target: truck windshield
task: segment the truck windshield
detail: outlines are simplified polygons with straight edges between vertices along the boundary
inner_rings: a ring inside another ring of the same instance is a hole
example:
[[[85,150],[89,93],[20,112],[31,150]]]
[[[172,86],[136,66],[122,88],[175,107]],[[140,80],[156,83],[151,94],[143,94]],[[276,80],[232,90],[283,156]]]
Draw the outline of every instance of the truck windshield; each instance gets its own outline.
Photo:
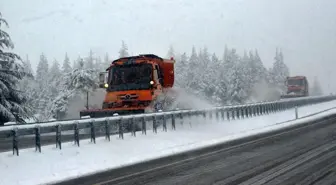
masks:
[[[126,65],[114,66],[110,71],[111,79],[109,87],[110,92],[111,91],[115,91],[134,90],[141,90],[150,89],[151,87],[150,82],[152,79],[152,65],[150,64],[134,64],[132,65]]]
[[[301,79],[292,79],[288,80],[288,85],[297,85],[302,86],[303,84],[303,80]]]

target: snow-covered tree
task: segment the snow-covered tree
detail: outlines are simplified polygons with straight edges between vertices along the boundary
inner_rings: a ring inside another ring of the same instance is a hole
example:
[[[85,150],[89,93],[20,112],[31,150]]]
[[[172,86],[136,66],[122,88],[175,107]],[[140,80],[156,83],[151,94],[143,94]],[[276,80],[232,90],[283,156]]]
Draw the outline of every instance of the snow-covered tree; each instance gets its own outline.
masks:
[[[278,49],[277,48],[275,59],[274,57],[275,61],[273,64],[273,67],[271,72],[272,78],[272,79],[271,83],[275,85],[279,88],[279,90],[283,92],[286,88],[284,84],[285,81],[287,76],[289,76],[289,69],[284,62],[282,51],[278,51]]]
[[[36,113],[34,111],[35,109],[34,105],[36,104],[38,95],[37,83],[36,82],[33,75],[33,70],[32,70],[30,61],[27,54],[25,61],[24,59],[23,63],[23,67],[25,72],[25,74],[21,81],[20,79],[19,89],[24,92],[27,98],[27,101],[25,102],[25,106],[29,108],[32,112],[32,113]]]
[[[75,68],[76,69],[80,68],[80,62],[83,60],[84,61],[82,57],[80,56],[78,56],[76,60],[73,61],[72,68],[72,72]],[[85,68],[85,64],[84,62],[84,66]]]
[[[246,83],[247,77],[245,71],[245,67],[242,61],[238,55],[235,49],[232,49],[228,54],[225,64],[225,73],[227,74],[227,78],[229,83],[228,88],[228,96],[229,100],[232,104],[243,103],[246,99],[248,95],[247,94]]]
[[[40,59],[39,62],[37,66],[36,75],[36,80],[40,87],[41,88],[46,86],[48,82],[49,78],[49,73],[48,75],[49,70],[49,66],[48,61],[45,55],[43,53],[40,55]]]
[[[169,58],[173,57],[174,59],[176,57],[174,49],[172,45],[170,45],[169,48],[168,52],[166,57]]]
[[[34,106],[38,114],[36,118],[40,121],[45,121],[45,114],[46,108],[48,104],[52,99],[51,94],[51,87],[52,85],[48,82],[50,82],[49,67],[48,61],[45,55],[43,53],[40,55],[40,59],[38,65],[37,64],[36,76],[35,80],[37,84],[38,91],[36,104]]]
[[[67,92],[64,94],[72,94],[74,93],[86,96],[88,96],[89,93],[94,91],[98,86],[96,79],[96,74],[94,69],[86,69],[84,66],[84,61],[80,59],[79,64],[79,68],[75,69],[70,73],[65,76],[64,82],[65,90],[63,91]]]
[[[62,70],[63,74],[69,73],[72,69],[71,67],[70,60],[67,54],[66,52],[62,67]]]
[[[229,61],[229,51],[227,45],[225,45],[223,57],[223,61],[224,63],[228,63]]]
[[[60,68],[60,65],[58,61],[56,60],[55,59],[50,69],[49,75],[50,75],[49,81],[49,85],[51,92],[52,97],[56,97],[58,95],[59,91],[59,86],[61,82],[62,72]]]
[[[192,50],[191,55],[190,55],[188,63],[189,65],[189,69],[191,69],[191,70],[187,70],[186,75],[186,79],[185,79],[187,83],[185,87],[188,89],[192,89],[197,90],[195,89],[199,88],[198,82],[198,78],[196,77],[199,77],[196,70],[200,67],[198,65],[199,62],[198,57],[196,51],[196,49],[193,45]]]
[[[213,82],[214,77],[213,79],[214,73],[217,71],[213,68],[215,67],[214,63],[211,63],[210,55],[206,46],[199,52],[199,66],[197,71],[199,80],[199,84],[200,88],[204,94],[205,98],[206,96],[209,101],[214,94],[216,85]]]
[[[128,50],[128,48],[125,42],[123,40],[122,43],[121,47],[119,51],[119,58],[126,57],[130,56],[129,55]]]
[[[182,87],[186,87],[188,83],[187,76],[187,74],[189,70],[188,57],[186,53],[185,52],[178,58],[180,59],[174,59],[176,60],[175,67],[175,86]]]
[[[84,67],[88,69],[95,69],[96,66],[94,65],[95,61],[95,58],[92,50],[90,50],[89,55],[89,56],[85,58]]]
[[[95,66],[96,72],[97,74],[102,71],[105,71],[107,67],[109,66],[105,65],[100,56],[98,56],[95,61]]]
[[[21,59],[18,55],[12,52],[8,51],[14,48],[14,45],[8,33],[1,29],[2,26],[9,26],[5,19],[2,18],[2,14],[0,12],[0,125],[2,125],[6,122],[10,121],[14,121],[25,122],[24,119],[29,117],[29,110],[24,105],[26,101],[26,96],[24,92],[17,89],[19,85],[21,79],[25,76],[25,72],[23,67],[21,63],[20,64]]]

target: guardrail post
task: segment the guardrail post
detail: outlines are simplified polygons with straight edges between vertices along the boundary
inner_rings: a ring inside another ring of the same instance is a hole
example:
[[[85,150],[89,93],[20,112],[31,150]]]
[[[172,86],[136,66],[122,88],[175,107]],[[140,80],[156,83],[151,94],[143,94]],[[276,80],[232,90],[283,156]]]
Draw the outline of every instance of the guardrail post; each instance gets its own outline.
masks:
[[[163,127],[163,131],[167,132],[166,118],[165,113],[162,114]]]
[[[269,113],[269,105],[268,104],[264,104],[264,112],[267,116]]]
[[[235,115],[236,117],[236,109],[235,108],[231,108],[231,120],[235,120],[236,119]]]
[[[221,118],[223,122],[225,119],[225,113],[224,108],[219,109],[221,110]]]
[[[79,133],[78,122],[76,121],[74,125],[74,137],[75,145],[76,143],[79,147],[80,146],[79,139]]]
[[[179,114],[180,120],[180,124],[183,125],[184,120],[183,119],[183,115],[181,111]]]
[[[192,123],[191,122],[192,118],[192,114],[189,110],[189,112],[187,112],[188,119],[190,127],[192,127]]]
[[[117,122],[118,126],[118,128],[119,138],[120,138],[124,139],[123,130],[123,125],[122,118],[119,118]]]
[[[261,109],[262,107],[262,115],[266,114],[266,109],[265,104],[262,104]]]
[[[272,103],[272,111],[273,113],[277,113],[279,111],[278,108],[277,103]]]
[[[207,118],[206,117],[206,111],[205,109],[202,113],[204,122],[206,122]]]
[[[250,110],[250,116],[252,117],[256,116],[255,113],[255,105],[251,105]]]
[[[129,121],[131,122],[132,133],[130,134],[135,137],[136,137],[136,125],[135,118],[136,117],[132,116]]]
[[[230,121],[231,120],[230,116],[230,112],[233,110],[230,108],[226,110],[226,112],[227,120]]]
[[[295,110],[295,119],[298,119],[298,107],[296,105]]]
[[[215,109],[216,115],[216,120],[218,123],[219,119],[219,109],[217,108]]]
[[[174,112],[171,116],[172,122],[172,129],[175,130],[176,130],[175,116]]]
[[[34,128],[35,132],[35,151],[39,150],[40,154],[41,152],[41,143],[40,134],[40,130],[39,126],[38,126]]]
[[[106,138],[109,142],[110,140],[110,127],[109,120],[107,117],[105,120],[105,140]]]
[[[240,114],[241,110],[240,112],[241,108],[239,107],[235,110],[237,110],[236,114],[237,112],[237,119],[240,119],[241,115]]]
[[[212,120],[212,112],[213,111],[209,110],[209,119]]]
[[[261,114],[261,105],[259,103],[257,106],[257,116],[260,116]]]
[[[244,112],[245,116],[243,117],[248,118],[249,116],[249,105],[248,105],[244,107]]]
[[[145,117],[141,117],[142,127],[142,134],[145,134],[146,136],[146,122]]]
[[[61,125],[59,124],[57,125],[56,126],[56,148],[58,148],[59,146],[60,150],[62,146],[61,145]]]
[[[247,111],[248,117],[252,117],[252,105],[250,105],[247,107]]]
[[[157,133],[157,123],[156,116],[154,115],[152,116],[153,122],[153,132],[156,133]]]
[[[13,155],[14,155],[16,151],[17,156],[19,156],[18,139],[18,130],[19,129],[15,128],[12,130],[13,140]]]
[[[253,117],[252,109],[253,111],[252,106],[252,105],[249,105],[248,108],[248,117]]]
[[[96,139],[95,135],[96,137],[95,131],[94,120],[91,120],[90,123],[90,130],[91,138],[91,142],[94,141],[92,142],[96,143]]]

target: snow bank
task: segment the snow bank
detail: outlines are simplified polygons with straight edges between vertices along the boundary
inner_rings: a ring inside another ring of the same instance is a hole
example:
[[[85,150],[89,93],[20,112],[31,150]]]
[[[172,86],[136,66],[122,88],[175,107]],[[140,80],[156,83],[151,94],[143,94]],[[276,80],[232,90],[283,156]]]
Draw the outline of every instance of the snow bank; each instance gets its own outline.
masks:
[[[261,116],[243,120],[228,121],[217,123],[214,121],[205,123],[200,120],[191,120],[191,126],[187,120],[183,125],[177,124],[177,131],[170,130],[171,126],[168,126],[169,130],[165,132],[158,130],[158,135],[148,131],[146,136],[138,132],[136,138],[126,133],[123,141],[116,136],[112,136],[110,143],[103,138],[98,138],[96,144],[90,143],[90,140],[80,140],[81,146],[77,147],[72,143],[63,143],[62,150],[56,149],[54,145],[46,146],[42,146],[42,153],[35,152],[35,149],[28,149],[20,150],[20,156],[13,156],[11,152],[0,153],[0,169],[3,177],[0,180],[0,184],[13,185],[20,185],[41,184],[79,176],[106,169],[119,167],[124,165],[137,163],[142,161],[189,150],[196,147],[200,147],[227,141],[236,138],[267,131],[285,126],[300,123],[312,119],[311,117],[300,120],[285,122],[294,118],[295,114],[293,109],[275,114]],[[334,107],[336,101],[322,103],[317,105],[304,107],[299,109],[299,116],[302,117],[316,112]],[[336,110],[331,110],[313,117],[314,118],[336,113]]]

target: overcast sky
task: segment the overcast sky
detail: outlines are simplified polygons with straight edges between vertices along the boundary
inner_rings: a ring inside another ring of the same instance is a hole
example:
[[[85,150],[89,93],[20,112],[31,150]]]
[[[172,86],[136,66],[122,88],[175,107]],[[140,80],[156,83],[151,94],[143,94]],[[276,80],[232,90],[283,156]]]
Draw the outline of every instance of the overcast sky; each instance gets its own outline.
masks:
[[[27,53],[34,67],[36,66],[40,53],[44,52],[51,62],[54,58],[62,61],[66,51],[73,60],[79,55],[85,55],[91,49],[100,56],[107,52],[115,59],[121,44],[121,40],[125,40],[131,54],[146,53],[152,53],[165,56],[170,44],[179,52],[190,52],[192,45],[199,47],[207,46],[210,51],[222,56],[225,44],[229,47],[235,47],[240,54],[246,49],[258,49],[263,61],[269,68],[273,61],[276,47],[282,48],[285,61],[290,68],[292,75],[307,75],[311,81],[314,76],[318,76],[324,88],[327,88],[329,79],[332,90],[336,91],[336,86],[331,79],[336,78],[336,73],[332,74],[336,67],[336,0],[183,0],[167,0],[163,1],[155,0],[44,0],[0,0],[0,10],[10,25],[9,32],[15,44],[15,51],[24,57]]]

